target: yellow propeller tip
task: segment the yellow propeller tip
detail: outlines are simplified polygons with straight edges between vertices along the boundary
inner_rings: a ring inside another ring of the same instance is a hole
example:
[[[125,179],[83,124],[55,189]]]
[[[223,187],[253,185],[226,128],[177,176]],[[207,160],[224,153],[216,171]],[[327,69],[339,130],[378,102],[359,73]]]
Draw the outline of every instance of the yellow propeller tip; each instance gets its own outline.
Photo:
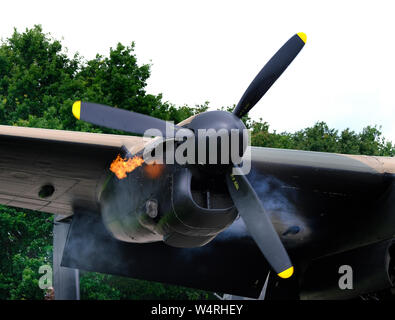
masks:
[[[278,273],[278,276],[284,279],[288,278],[292,276],[294,272],[294,268],[293,266],[285,270],[280,273]]]
[[[307,37],[305,33],[301,32],[297,33],[297,34],[304,43],[306,43]]]
[[[74,102],[74,103],[72,107],[72,112],[75,117],[75,118],[80,119],[81,103],[81,101],[78,101]]]

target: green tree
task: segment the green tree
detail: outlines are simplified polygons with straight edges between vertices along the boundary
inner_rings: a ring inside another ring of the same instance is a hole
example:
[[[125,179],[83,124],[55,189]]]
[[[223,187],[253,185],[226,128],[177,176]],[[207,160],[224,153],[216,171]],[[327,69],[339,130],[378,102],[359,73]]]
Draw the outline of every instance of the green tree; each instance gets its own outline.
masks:
[[[277,133],[276,131],[270,132],[268,122],[263,122],[261,118],[259,122],[253,121],[249,124],[251,131],[251,144],[255,146],[278,148],[325,152],[382,156],[395,156],[395,145],[385,139],[382,135],[381,129],[375,126],[374,127],[368,126],[363,129],[361,133],[356,133],[348,128],[339,133],[338,130],[332,129],[324,122],[317,122],[314,126],[303,129],[293,133]]]
[[[149,282],[141,280],[128,278],[117,276],[107,275],[89,272],[83,274],[81,284],[81,297],[88,300],[109,299],[123,300],[127,299],[134,300],[173,300],[171,299],[182,300],[215,299],[214,294],[205,292],[205,291],[176,286],[154,282]]]
[[[44,295],[43,291],[38,288],[38,281],[41,275],[38,272],[39,266],[52,263],[52,226],[53,216],[45,213],[35,212],[34,211],[10,208],[0,205],[0,299],[43,299]]]

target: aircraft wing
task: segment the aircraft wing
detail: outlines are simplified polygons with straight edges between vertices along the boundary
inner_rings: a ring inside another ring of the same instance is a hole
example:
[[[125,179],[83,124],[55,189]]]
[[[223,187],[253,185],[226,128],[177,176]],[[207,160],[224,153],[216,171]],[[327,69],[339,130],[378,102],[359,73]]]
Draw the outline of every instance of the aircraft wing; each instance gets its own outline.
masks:
[[[0,204],[58,214],[73,215],[73,208],[81,207],[95,212],[99,211],[97,196],[110,164],[124,144],[132,153],[140,149],[145,145],[141,137],[19,127],[0,125]],[[301,216],[307,221],[318,221],[318,216],[336,208],[347,206],[354,200],[361,203],[367,200],[374,204],[390,185],[395,173],[395,159],[387,157],[371,157],[253,147],[251,151],[252,167],[248,177],[268,212],[272,212],[272,219],[279,233],[286,232],[287,225],[282,217],[287,214],[292,221],[292,216]],[[45,199],[39,195],[41,188],[51,184],[54,188],[54,193]],[[294,205],[296,209],[293,213],[289,205],[279,205],[285,203]],[[314,227],[306,223],[305,231]],[[307,239],[302,230],[298,235]],[[331,216],[337,216],[334,211]]]
[[[131,148],[141,145],[143,139],[139,137],[80,132],[31,128],[0,125],[0,204],[58,214],[67,216],[73,214],[73,208],[80,206],[94,211],[98,211],[97,196],[97,191],[109,165],[119,152],[123,144]],[[51,185],[55,188],[53,194],[47,198],[39,196],[41,188],[47,185]]]
[[[250,172],[247,176],[256,191],[271,219],[282,241],[288,250],[299,247],[304,253],[309,249],[316,248],[319,254],[351,249],[360,245],[393,237],[395,218],[393,214],[395,175],[395,157],[383,157],[337,154],[331,153],[263,148],[252,148],[251,156],[252,160],[252,167]]]

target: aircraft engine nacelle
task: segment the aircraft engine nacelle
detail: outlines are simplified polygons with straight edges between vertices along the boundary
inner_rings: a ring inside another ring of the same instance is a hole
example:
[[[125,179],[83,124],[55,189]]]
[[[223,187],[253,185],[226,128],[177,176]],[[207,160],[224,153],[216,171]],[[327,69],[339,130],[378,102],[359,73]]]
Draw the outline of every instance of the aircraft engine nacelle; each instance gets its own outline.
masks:
[[[128,174],[126,178],[120,179],[110,172],[99,196],[104,225],[115,238],[122,241],[140,243],[162,241],[172,246],[181,247],[195,247],[205,245],[235,220],[237,216],[237,211],[228,193],[224,178],[201,176],[206,174],[189,167],[177,165],[149,164],[144,164]]]
[[[382,242],[341,253],[321,258],[313,261],[304,273],[302,280],[300,298],[308,300],[352,299],[365,294],[377,292],[395,286],[395,240],[388,240]]]

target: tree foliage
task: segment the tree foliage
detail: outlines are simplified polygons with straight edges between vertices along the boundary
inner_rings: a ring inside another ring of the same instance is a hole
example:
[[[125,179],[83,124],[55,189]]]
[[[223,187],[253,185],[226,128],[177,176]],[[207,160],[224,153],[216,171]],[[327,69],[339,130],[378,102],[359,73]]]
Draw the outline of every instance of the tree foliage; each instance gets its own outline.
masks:
[[[325,122],[317,122],[314,126],[292,133],[282,132],[284,133],[269,132],[269,123],[260,121],[261,122],[250,121],[248,124],[251,130],[251,144],[255,146],[301,150],[350,154],[370,155],[379,156],[395,156],[395,146],[390,142],[385,140],[382,136],[381,128],[374,126],[368,126],[363,129],[361,133],[356,133],[348,128],[340,132],[337,130],[329,128]]]
[[[77,54],[70,56],[60,42],[44,32],[39,25],[20,33],[16,29],[11,36],[0,44],[0,124],[57,129],[126,134],[94,126],[75,119],[70,112],[73,102],[80,99],[114,106],[168,120],[179,122],[192,115],[208,110],[208,102],[194,107],[185,106],[177,107],[171,103],[162,101],[162,96],[148,94],[145,89],[150,73],[150,65],[139,65],[134,52],[135,44],[125,45],[119,44],[110,50],[108,56],[97,55],[93,60],[86,60]],[[0,206],[0,299],[44,299],[44,293],[38,286],[39,266],[52,263],[52,216],[44,213]],[[270,132],[268,123],[261,121],[253,121],[246,116],[243,119],[252,132],[252,145],[269,147],[371,155],[395,155],[394,146],[383,138],[379,127],[366,127],[360,134],[347,129],[340,132],[330,128],[323,122],[318,122],[312,127],[293,133],[285,133]],[[94,273],[85,273],[81,281],[82,298],[90,299],[184,299],[213,298],[207,293],[202,291],[137,280]]]
[[[44,293],[39,289],[38,280],[41,275],[38,272],[40,265],[51,264],[52,258],[52,226],[53,216],[43,213],[0,206],[0,299],[43,299]]]
[[[214,295],[210,293],[201,290],[197,290],[176,286],[154,282],[149,282],[141,280],[122,277],[89,272],[83,275],[83,280],[81,283],[81,294],[85,299],[92,300],[110,299],[115,300],[185,300],[214,299]]]
[[[145,90],[146,82],[150,74],[150,65],[138,65],[134,50],[134,42],[129,46],[125,46],[119,43],[115,49],[111,48],[108,58],[98,55],[94,59],[86,61],[77,54],[70,59],[59,42],[43,32],[39,25],[22,33],[15,30],[12,36],[2,43],[0,47],[0,120],[2,124],[6,124],[69,130],[103,132],[114,132],[107,129],[99,128],[75,119],[70,111],[73,102],[80,99],[87,101],[100,103],[154,116],[163,119],[178,122],[208,107],[204,105],[192,108],[185,106],[179,109],[169,102],[162,102],[162,96],[147,94]]]

